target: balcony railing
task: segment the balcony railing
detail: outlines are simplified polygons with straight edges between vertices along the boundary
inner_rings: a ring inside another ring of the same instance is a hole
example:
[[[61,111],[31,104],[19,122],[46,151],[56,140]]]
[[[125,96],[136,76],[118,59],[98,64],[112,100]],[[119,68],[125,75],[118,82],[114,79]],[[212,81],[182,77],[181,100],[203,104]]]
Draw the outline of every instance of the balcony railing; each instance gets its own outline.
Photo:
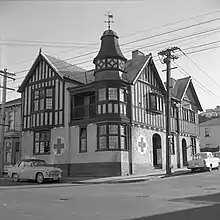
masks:
[[[90,118],[96,115],[96,105],[94,104],[90,105],[77,106],[72,109],[72,120],[78,120],[88,118]]]

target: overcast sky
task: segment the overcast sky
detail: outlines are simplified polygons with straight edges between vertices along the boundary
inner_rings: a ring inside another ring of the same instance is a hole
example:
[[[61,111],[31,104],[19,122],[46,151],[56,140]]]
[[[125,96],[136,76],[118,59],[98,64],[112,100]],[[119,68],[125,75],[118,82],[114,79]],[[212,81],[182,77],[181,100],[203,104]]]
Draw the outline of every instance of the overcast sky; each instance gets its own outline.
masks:
[[[216,0],[171,0],[119,1],[46,1],[20,1],[16,0],[12,1],[4,1],[0,0],[0,46],[1,50],[0,65],[1,69],[6,68],[11,72],[16,72],[16,82],[9,82],[8,86],[15,88],[22,83],[22,81],[33,63],[38,54],[40,46],[44,52],[59,58],[66,59],[71,63],[90,70],[94,67],[92,61],[96,53],[87,56],[75,57],[90,52],[98,50],[100,45],[100,38],[107,26],[104,22],[106,18],[104,15],[110,10],[115,18],[111,28],[118,33],[120,44],[128,43],[120,47],[127,58],[131,59],[131,51],[140,48],[145,54],[152,53],[157,67],[164,82],[165,78],[165,72],[160,71],[166,68],[158,60],[157,53],[161,50],[171,46],[179,46],[184,52],[189,53],[188,57],[181,55],[175,62],[186,71],[185,75],[178,69],[172,70],[172,78],[176,78],[186,77],[188,73],[192,76],[196,91],[201,102],[203,109],[212,108],[220,104],[220,9],[220,2]],[[7,100],[19,97],[18,93],[7,91]],[[184,29],[177,31],[172,31],[180,28]],[[197,16],[194,20],[190,18]],[[197,25],[190,28],[188,27],[197,24]]]

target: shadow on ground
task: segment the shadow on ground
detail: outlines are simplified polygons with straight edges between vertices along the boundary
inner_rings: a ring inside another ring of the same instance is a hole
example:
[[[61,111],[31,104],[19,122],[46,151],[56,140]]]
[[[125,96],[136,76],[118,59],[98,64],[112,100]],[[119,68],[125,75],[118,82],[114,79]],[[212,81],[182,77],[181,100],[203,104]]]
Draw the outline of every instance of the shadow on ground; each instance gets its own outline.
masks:
[[[179,202],[190,203],[194,205],[203,205],[203,207],[200,207],[184,210],[160,214],[152,216],[148,216],[132,219],[130,220],[198,220],[219,220],[220,218],[220,193],[216,193],[218,194],[213,194],[209,195],[194,197],[183,198],[170,200],[170,201],[175,202]]]

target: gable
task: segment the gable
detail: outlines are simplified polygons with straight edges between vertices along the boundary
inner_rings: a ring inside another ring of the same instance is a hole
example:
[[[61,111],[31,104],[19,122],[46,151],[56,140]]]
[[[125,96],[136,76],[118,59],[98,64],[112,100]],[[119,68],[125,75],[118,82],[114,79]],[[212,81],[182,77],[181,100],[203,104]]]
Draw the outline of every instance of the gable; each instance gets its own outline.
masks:
[[[154,63],[152,57],[147,64],[145,66],[140,73],[138,77],[138,81],[140,81],[146,83],[151,86],[155,90],[163,94],[165,94],[165,88],[163,83],[161,79]]]

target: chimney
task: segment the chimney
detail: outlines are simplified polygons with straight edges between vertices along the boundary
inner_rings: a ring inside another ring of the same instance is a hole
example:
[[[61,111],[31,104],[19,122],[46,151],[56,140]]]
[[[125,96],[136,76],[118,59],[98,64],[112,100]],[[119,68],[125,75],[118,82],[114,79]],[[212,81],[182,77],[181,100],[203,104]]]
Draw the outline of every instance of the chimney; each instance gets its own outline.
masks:
[[[132,65],[134,65],[139,61],[139,57],[142,57],[146,55],[142,52],[138,50],[134,50],[136,51],[132,51]]]

